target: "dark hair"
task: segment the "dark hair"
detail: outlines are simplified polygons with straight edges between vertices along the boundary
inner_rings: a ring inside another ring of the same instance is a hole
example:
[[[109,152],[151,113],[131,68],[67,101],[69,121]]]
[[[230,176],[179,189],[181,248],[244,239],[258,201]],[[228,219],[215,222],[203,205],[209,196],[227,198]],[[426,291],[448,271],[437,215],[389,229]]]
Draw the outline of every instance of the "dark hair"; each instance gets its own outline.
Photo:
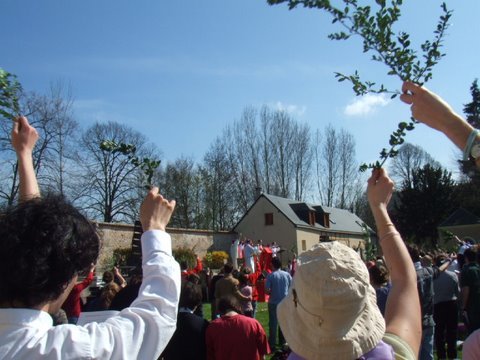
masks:
[[[228,263],[224,265],[223,270],[224,268],[224,273],[227,274],[228,274],[232,273],[233,269],[233,265],[230,263]]]
[[[446,261],[447,260],[447,256],[443,254],[439,254],[441,255],[437,255],[435,259],[435,266],[439,267],[443,265]]]
[[[230,311],[234,311],[240,314],[243,314],[241,305],[239,301],[236,297],[229,295],[227,296],[221,297],[218,302],[218,306],[217,306],[219,313],[223,315]]]
[[[25,201],[7,210],[0,219],[0,271],[2,275],[0,279],[0,303],[13,307],[33,307],[57,299],[74,276],[87,269],[91,264],[96,262],[99,253],[100,241],[94,226],[75,208],[62,197],[53,195]]]
[[[239,281],[239,285],[244,286],[249,285],[249,280],[247,274],[241,272],[239,275],[238,279]]]
[[[282,265],[282,264],[281,260],[277,257],[273,257],[271,263],[274,269],[280,269]]]
[[[106,310],[110,309],[110,304],[111,306],[112,301],[116,295],[121,289],[121,287],[117,284],[115,282],[111,282],[104,287],[100,295],[100,306],[102,310]]]
[[[476,256],[477,254],[475,250],[471,248],[467,248],[464,253],[464,257],[471,263],[477,262],[476,261]]]
[[[407,244],[406,246],[410,256],[413,262],[419,262],[420,260],[420,253],[417,247]]]
[[[102,280],[105,284],[107,284],[113,281],[115,276],[114,275],[112,271],[106,271],[103,273]]]
[[[373,284],[378,285],[382,285],[388,282],[389,278],[389,273],[386,267],[382,265],[374,265],[369,268],[368,267],[369,274]]]
[[[191,282],[187,282],[183,284],[181,291],[179,303],[179,307],[184,307],[188,308],[192,310],[196,307],[200,305],[202,301],[202,293],[200,285],[195,284]]]
[[[186,279],[187,281],[192,283],[197,284],[200,282],[200,276],[194,273],[191,273],[190,275],[189,273]]]

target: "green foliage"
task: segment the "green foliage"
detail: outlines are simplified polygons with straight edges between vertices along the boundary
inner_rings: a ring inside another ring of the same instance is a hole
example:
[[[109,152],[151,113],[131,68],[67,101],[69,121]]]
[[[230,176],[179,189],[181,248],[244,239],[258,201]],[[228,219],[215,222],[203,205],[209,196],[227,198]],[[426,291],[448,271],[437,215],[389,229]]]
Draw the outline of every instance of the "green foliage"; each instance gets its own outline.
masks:
[[[130,248],[115,248],[113,251],[111,258],[108,259],[106,263],[106,269],[111,269],[115,266],[119,267],[122,266],[126,266],[129,262],[130,258],[132,255],[132,249]]]
[[[371,60],[382,63],[388,67],[387,75],[396,76],[403,81],[409,80],[422,85],[432,78],[432,69],[445,54],[441,50],[452,13],[447,7],[445,3],[441,4],[442,13],[433,34],[433,39],[424,41],[420,46],[421,52],[412,47],[409,34],[404,31],[394,32],[393,28],[400,18],[403,0],[375,0],[375,9],[368,5],[359,5],[357,0],[343,0],[344,8],[333,6],[329,0],[267,0],[270,5],[287,2],[290,10],[300,5],[309,8],[315,8],[325,11],[333,18],[332,23],[338,23],[343,27],[343,31],[332,33],[328,37],[333,40],[346,40],[353,36],[360,36],[363,41],[363,53],[372,53]],[[389,141],[390,149],[384,148],[380,153],[380,160],[373,163],[360,165],[360,171],[364,171],[370,168],[380,168],[388,158],[394,158],[398,153],[396,147],[404,143],[406,132],[414,129],[416,122],[412,117],[409,122],[400,122],[397,129],[391,135]],[[378,85],[372,81],[363,81],[357,71],[352,75],[334,73],[339,82],[347,81],[351,83],[353,91],[358,97],[370,93],[390,93],[392,99],[399,95],[399,91],[390,91],[382,84]]]
[[[128,264],[129,260],[132,255],[132,250],[129,246],[129,248],[120,248],[114,249],[113,253],[114,265],[119,266],[124,266]]]
[[[152,159],[146,157],[140,158],[135,155],[136,151],[136,147],[131,144],[119,143],[118,145],[115,141],[109,140],[105,140],[100,143],[100,150],[113,153],[120,153],[128,157],[129,162],[136,167],[140,167],[143,171],[147,179],[147,187],[149,188],[151,185],[154,172],[160,164],[160,160]]]
[[[365,242],[365,260],[367,261],[371,260],[375,260],[377,255],[377,247],[373,243],[370,235],[370,231],[368,227],[364,222],[361,226],[362,228],[362,235]]]
[[[19,104],[19,96],[21,92],[22,88],[15,75],[12,74],[0,68],[0,116],[13,120],[20,113]]]
[[[219,269],[228,261],[229,257],[229,255],[224,251],[213,251],[211,252],[207,252],[203,260],[203,264],[208,267],[212,269]]]
[[[464,105],[464,114],[465,112],[467,122],[471,124],[474,128],[480,128],[480,90],[478,86],[478,79],[475,79],[472,84],[470,88],[471,95],[472,97],[472,101]]]
[[[412,178],[411,182],[406,181],[404,182],[396,200],[392,218],[404,238],[411,239],[418,244],[426,244],[432,248],[436,246],[438,238],[437,228],[439,224],[447,218],[456,207],[455,190],[455,183],[452,179],[451,173],[439,166],[433,167],[427,164],[422,168],[415,169],[412,173]]]
[[[193,249],[192,249],[185,247],[180,247],[171,251],[176,261],[181,264],[182,262],[186,262],[188,268],[194,268],[196,265],[196,259],[197,257]]]

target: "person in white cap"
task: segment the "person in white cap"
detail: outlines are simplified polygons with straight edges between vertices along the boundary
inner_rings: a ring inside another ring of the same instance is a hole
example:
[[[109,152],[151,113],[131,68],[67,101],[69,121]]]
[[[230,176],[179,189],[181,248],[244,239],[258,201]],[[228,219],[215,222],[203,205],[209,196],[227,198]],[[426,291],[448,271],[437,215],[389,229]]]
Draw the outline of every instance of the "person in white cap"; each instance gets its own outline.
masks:
[[[366,266],[358,254],[352,249],[338,242],[319,243],[299,256],[297,270],[287,297],[278,305],[278,318],[286,339],[292,351],[288,359],[334,359],[338,360],[367,359],[417,359],[421,336],[421,315],[415,270],[403,241],[391,221],[387,212],[387,206],[393,191],[393,183],[384,169],[375,169],[368,183],[368,198],[376,223],[381,246],[390,272],[392,285],[384,319],[377,306],[375,292],[369,281],[369,274]]]

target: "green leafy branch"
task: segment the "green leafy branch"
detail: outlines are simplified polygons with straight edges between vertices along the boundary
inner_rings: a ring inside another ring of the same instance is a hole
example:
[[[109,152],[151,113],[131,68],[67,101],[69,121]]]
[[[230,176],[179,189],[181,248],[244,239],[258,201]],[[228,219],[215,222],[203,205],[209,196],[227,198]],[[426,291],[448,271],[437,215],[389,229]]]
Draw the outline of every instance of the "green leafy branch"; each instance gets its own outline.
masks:
[[[0,116],[13,120],[20,114],[19,96],[22,90],[21,84],[17,80],[16,76],[0,68]]]
[[[117,143],[111,140],[105,140],[100,143],[100,150],[113,153],[120,153],[123,155],[127,156],[128,161],[133,165],[142,169],[147,179],[147,187],[149,188],[151,185],[154,172],[160,165],[160,160],[151,159],[146,157],[140,159],[136,154],[136,146],[129,144],[121,143]]]
[[[435,29],[433,39],[424,41],[420,46],[421,52],[413,50],[409,34],[403,31],[396,33],[392,29],[401,16],[402,0],[391,0],[388,5],[386,0],[376,0],[377,11],[373,11],[371,6],[360,6],[357,0],[343,0],[343,9],[333,6],[329,0],[267,0],[270,5],[288,2],[289,10],[301,5],[307,8],[317,8],[325,11],[333,17],[332,23],[339,23],[345,29],[328,35],[330,40],[346,40],[353,36],[360,36],[363,41],[363,53],[372,53],[371,60],[385,64],[388,69],[387,75],[399,77],[403,81],[409,80],[419,84],[424,84],[432,78],[432,69],[445,54],[441,50],[452,13],[447,7],[445,3],[441,4],[442,13]],[[389,142],[390,149],[383,148],[380,154],[380,160],[374,163],[360,165],[360,171],[364,171],[370,168],[377,168],[382,166],[388,158],[395,157],[398,153],[397,146],[403,144],[406,131],[414,130],[416,122],[412,117],[409,122],[400,122],[397,129],[391,134]],[[392,99],[399,95],[399,91],[390,91],[382,84],[378,85],[371,81],[363,81],[357,71],[351,75],[345,75],[341,73],[334,73],[339,82],[347,81],[352,84],[352,89],[357,96],[361,96],[371,93],[379,94],[384,93],[391,94]]]

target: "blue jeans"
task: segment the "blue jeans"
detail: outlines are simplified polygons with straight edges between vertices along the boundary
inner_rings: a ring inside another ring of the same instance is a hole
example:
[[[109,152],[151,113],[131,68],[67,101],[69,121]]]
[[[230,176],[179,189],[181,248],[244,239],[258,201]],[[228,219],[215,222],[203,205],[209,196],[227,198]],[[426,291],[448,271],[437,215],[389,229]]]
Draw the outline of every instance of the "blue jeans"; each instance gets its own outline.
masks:
[[[277,333],[278,328],[279,341],[282,346],[285,344],[285,340],[280,328],[278,324],[278,320],[276,311],[277,309],[277,304],[268,303],[269,323],[269,336],[268,340],[271,351],[274,352],[276,347]]]
[[[423,327],[422,332],[422,338],[419,356],[418,360],[433,360],[434,358],[433,354],[434,340],[434,327],[432,326],[430,327]]]

